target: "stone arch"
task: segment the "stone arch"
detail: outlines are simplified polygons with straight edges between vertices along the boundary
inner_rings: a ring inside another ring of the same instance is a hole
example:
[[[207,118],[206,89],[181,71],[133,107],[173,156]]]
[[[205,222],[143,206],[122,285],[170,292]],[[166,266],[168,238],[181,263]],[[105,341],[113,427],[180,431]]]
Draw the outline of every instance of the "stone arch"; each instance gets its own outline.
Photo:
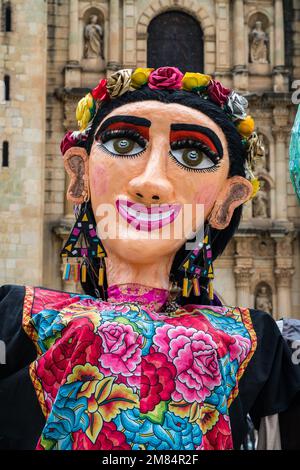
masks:
[[[203,32],[204,42],[204,68],[203,72],[208,73],[214,73],[216,65],[215,40],[215,22],[206,9],[202,6],[196,6],[194,1],[190,0],[186,0],[183,5],[179,5],[178,0],[153,0],[140,16],[137,22],[136,28],[137,38],[137,67],[145,67],[147,59],[147,32],[150,22],[157,16],[167,11],[180,11],[188,14],[195,18],[199,23]]]

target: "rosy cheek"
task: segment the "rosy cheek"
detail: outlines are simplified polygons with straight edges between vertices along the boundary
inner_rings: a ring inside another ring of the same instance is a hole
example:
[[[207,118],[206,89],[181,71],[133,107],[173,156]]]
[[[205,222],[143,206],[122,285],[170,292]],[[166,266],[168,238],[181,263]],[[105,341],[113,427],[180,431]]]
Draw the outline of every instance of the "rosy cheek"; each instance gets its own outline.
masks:
[[[100,197],[107,192],[108,186],[108,177],[105,168],[100,165],[98,165],[93,167],[91,178],[91,182],[95,196]]]
[[[196,193],[194,200],[196,204],[203,204],[206,208],[210,208],[214,203],[217,197],[218,192],[216,187],[212,187],[212,185],[210,186],[206,186]]]

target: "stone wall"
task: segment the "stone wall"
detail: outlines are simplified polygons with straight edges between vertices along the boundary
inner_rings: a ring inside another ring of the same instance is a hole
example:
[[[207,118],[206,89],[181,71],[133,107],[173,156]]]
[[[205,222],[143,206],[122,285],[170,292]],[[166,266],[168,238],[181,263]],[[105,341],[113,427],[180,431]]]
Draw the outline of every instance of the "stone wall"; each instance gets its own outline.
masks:
[[[10,75],[10,101],[0,101],[0,149],[4,140],[9,141],[9,167],[0,167],[0,211],[1,215],[0,232],[0,283],[43,284],[43,225],[45,182],[45,143],[46,105],[45,94],[46,72],[47,17],[46,2],[33,0],[16,0],[11,2],[12,12],[12,32],[0,31],[0,79],[5,75]]]

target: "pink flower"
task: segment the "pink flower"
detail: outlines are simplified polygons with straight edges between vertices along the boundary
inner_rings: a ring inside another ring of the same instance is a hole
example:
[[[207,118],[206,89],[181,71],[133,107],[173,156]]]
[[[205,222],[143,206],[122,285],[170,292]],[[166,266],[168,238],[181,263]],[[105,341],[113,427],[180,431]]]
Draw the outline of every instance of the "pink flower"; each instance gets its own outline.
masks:
[[[105,322],[98,328],[98,333],[102,340],[102,349],[99,361],[100,365],[98,369],[106,375],[117,374],[121,374],[126,377],[137,374],[136,370],[141,361],[141,338],[138,333],[134,331],[131,325],[114,322]]]
[[[241,364],[245,359],[248,355],[251,347],[251,341],[247,338],[244,337],[240,335],[235,335],[232,338],[233,340],[232,344],[229,344],[229,348],[230,358],[231,361],[237,359],[239,364]]]
[[[149,88],[154,89],[181,89],[181,82],[184,75],[178,68],[174,67],[160,67],[152,72],[149,77],[148,84]]]
[[[176,368],[177,373],[175,381],[177,390],[173,392],[172,399],[176,401],[184,400],[190,403],[196,402],[201,402],[208,396],[215,387],[221,384],[221,376],[217,359],[217,346],[210,334],[205,333],[192,328],[187,328],[182,326],[174,327],[166,324],[157,328],[156,333],[153,340],[156,346],[158,351],[169,357]]]
[[[220,106],[223,106],[227,101],[228,97],[231,92],[231,90],[225,87],[218,81],[212,80],[210,84],[207,89],[210,99]]]
[[[109,93],[107,89],[107,79],[102,79],[97,86],[93,89],[91,93],[94,99],[100,101],[104,101],[109,99],[110,98]]]

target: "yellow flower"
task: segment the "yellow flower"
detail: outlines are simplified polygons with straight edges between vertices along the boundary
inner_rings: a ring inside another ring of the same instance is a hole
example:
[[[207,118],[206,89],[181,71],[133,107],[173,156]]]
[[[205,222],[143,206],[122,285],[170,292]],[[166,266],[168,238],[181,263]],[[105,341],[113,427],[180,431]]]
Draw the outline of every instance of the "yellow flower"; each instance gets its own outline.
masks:
[[[244,119],[242,120],[237,124],[237,129],[238,131],[243,137],[248,138],[253,132],[255,128],[255,123],[253,118],[249,115]]]
[[[183,90],[190,91],[194,88],[198,88],[207,86],[211,80],[211,76],[203,74],[186,72],[182,80],[182,86]]]
[[[251,199],[255,197],[260,188],[260,184],[258,179],[257,178],[253,178],[251,181],[252,187],[253,187],[253,191],[251,197]]]
[[[151,68],[136,68],[131,77],[131,85],[135,88],[140,88],[140,87],[148,82],[148,80],[150,73],[155,69]]]
[[[212,405],[204,403],[204,404],[200,409],[199,419],[197,421],[203,434],[206,434],[206,432],[211,430],[218,421],[219,417],[219,412],[214,405]]]
[[[76,120],[77,118],[79,128],[81,132],[86,128],[93,115],[94,105],[94,100],[90,92],[87,95],[80,100],[77,106],[76,111]]]

